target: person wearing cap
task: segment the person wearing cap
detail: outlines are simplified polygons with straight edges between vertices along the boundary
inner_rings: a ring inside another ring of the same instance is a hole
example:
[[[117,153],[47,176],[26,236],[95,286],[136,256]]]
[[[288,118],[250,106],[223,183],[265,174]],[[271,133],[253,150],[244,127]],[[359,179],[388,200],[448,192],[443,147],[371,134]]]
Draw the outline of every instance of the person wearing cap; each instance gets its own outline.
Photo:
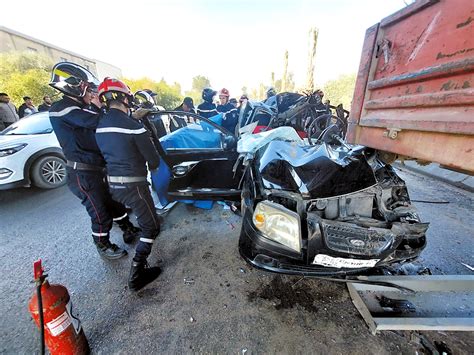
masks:
[[[160,161],[160,157],[153,144],[149,133],[142,123],[132,117],[131,112],[133,105],[134,97],[126,84],[119,80],[111,78],[105,78],[98,88],[100,101],[106,104],[107,112],[100,120],[96,130],[96,140],[107,164],[107,178],[112,196],[117,200],[130,207],[136,216],[142,232],[136,248],[131,267],[128,282],[129,290],[137,291],[157,278],[161,271],[159,267],[148,267],[147,258],[151,252],[153,244],[160,231],[160,220],[156,213],[147,178],[148,168],[151,172],[158,168]]]
[[[229,101],[230,96],[229,92],[226,88],[222,88],[219,93],[219,98],[220,104],[216,107],[216,111],[223,114],[222,126],[232,133],[234,133],[238,120],[238,111]]]
[[[115,221],[123,232],[123,239],[125,243],[131,243],[141,230],[130,222],[125,206],[113,199],[108,190],[108,186],[105,179],[105,161],[100,151],[95,138],[95,132],[99,121],[100,103],[96,94],[98,81],[90,71],[83,67],[74,63],[66,62],[60,62],[53,67],[51,80],[49,85],[64,94],[63,98],[53,104],[49,111],[50,121],[63,152],[67,160],[68,186],[71,192],[81,200],[82,205],[86,208],[91,220],[92,238],[99,254],[106,259],[117,259],[127,255],[126,250],[110,242],[110,231]]]
[[[26,117],[34,113],[36,113],[39,111],[38,110],[34,105],[31,98],[27,96],[23,97],[24,102],[19,108],[19,114],[18,112],[19,118],[21,118]]]
[[[169,128],[170,126],[170,131],[173,132],[179,129],[180,128],[187,126],[187,123],[190,123],[190,119],[188,116],[188,122],[186,122],[184,115],[174,114],[175,115],[171,115],[170,123]],[[186,112],[187,113],[196,113],[196,111],[194,107],[193,100],[191,97],[185,97],[183,101],[179,106],[174,109],[174,111]]]

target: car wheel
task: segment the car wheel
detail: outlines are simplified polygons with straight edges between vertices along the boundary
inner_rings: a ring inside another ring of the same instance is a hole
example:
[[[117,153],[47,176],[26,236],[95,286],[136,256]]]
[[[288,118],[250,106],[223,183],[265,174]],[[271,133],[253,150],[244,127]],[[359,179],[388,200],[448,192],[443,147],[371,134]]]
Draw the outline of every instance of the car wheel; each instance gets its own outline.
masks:
[[[31,171],[31,176],[33,184],[39,188],[48,189],[56,188],[62,186],[66,183],[67,179],[66,164],[64,160],[58,157],[54,156],[45,156],[38,159],[33,165]]]

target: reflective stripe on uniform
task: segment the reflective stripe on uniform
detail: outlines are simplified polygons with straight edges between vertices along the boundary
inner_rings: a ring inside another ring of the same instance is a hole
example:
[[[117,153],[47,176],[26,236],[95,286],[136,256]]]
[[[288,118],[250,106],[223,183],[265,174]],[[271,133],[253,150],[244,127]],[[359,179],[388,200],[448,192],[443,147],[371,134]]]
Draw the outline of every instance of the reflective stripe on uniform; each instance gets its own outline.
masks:
[[[104,236],[108,236],[108,233],[100,233],[92,232],[92,235],[95,236],[99,237]]]
[[[113,218],[113,221],[119,221],[127,217],[127,213],[126,212],[123,216],[115,218]]]
[[[223,118],[226,119],[226,115],[229,114],[233,113],[233,112],[238,110],[239,109],[235,108],[231,110],[223,113]]]
[[[74,110],[81,110],[81,108],[77,106],[71,106],[57,112],[51,112],[50,110],[49,115],[51,117],[59,117],[64,116]],[[98,113],[93,112],[96,114]]]
[[[147,132],[145,128],[135,129],[128,129],[116,127],[105,127],[101,128],[97,128],[95,133],[114,133],[133,134],[141,134]]]
[[[154,243],[154,239],[142,238],[140,238],[140,241],[147,243],[153,244]]]
[[[206,110],[200,109],[198,107],[198,111],[201,112],[214,112],[218,113],[219,112],[215,109],[210,110]]]

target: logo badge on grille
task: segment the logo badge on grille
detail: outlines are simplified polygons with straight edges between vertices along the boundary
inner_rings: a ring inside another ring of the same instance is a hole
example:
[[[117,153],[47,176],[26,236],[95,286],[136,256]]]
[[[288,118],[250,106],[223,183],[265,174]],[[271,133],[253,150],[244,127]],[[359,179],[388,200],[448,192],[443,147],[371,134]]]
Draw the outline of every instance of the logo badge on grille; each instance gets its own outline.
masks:
[[[364,247],[366,243],[363,241],[359,239],[351,239],[350,242],[353,246],[358,247]]]

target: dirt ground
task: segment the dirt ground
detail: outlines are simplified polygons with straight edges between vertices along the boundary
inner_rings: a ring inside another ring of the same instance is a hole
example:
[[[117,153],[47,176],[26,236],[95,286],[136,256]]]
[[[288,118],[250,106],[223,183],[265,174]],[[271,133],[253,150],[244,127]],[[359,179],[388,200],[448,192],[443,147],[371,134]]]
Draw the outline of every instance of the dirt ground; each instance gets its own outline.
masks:
[[[263,354],[270,353],[293,354],[417,354],[430,353],[421,342],[442,349],[444,345],[453,354],[469,354],[474,348],[473,334],[458,332],[416,332],[384,332],[373,336],[352,303],[347,290],[343,284],[272,274],[251,268],[239,256],[237,245],[241,218],[217,205],[209,212],[178,204],[167,217],[149,262],[163,267],[163,273],[156,281],[138,293],[131,293],[126,286],[134,246],[128,246],[130,256],[112,263],[99,258],[88,236],[88,222],[82,207],[66,189],[45,192],[12,192],[23,196],[3,197],[1,210],[8,242],[0,246],[0,255],[6,276],[0,282],[0,353],[38,353],[38,332],[27,313],[27,302],[35,287],[30,282],[32,261],[40,255],[45,260],[50,280],[67,286],[88,338],[93,353],[198,353]],[[22,210],[29,223],[19,225],[15,218],[15,210]],[[52,217],[65,219],[65,223],[50,222],[43,224]],[[114,229],[112,238],[120,244],[120,232]],[[465,201],[460,214],[470,203]],[[414,187],[424,184],[415,180]],[[454,196],[449,187],[446,194]]]

